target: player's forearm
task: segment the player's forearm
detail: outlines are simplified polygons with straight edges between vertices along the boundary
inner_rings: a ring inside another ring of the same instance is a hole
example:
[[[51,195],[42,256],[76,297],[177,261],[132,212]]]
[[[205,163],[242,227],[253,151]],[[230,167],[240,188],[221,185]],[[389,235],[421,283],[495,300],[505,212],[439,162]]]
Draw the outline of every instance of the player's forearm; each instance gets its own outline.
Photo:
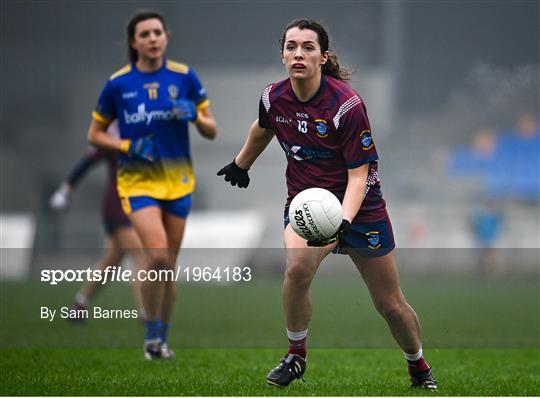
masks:
[[[250,127],[248,137],[242,149],[236,157],[234,162],[241,168],[247,170],[249,169],[258,157],[265,149],[273,138],[275,133],[271,130],[260,127],[257,119]]]
[[[215,138],[217,134],[217,125],[215,120],[212,115],[208,112],[202,111],[198,111],[198,118],[196,124],[197,128],[200,134],[204,137],[211,140]]]
[[[90,125],[87,138],[89,143],[90,144],[100,148],[122,152],[127,152],[126,143],[122,140],[115,138],[106,132],[107,126],[93,119]]]
[[[369,163],[348,171],[348,181],[342,205],[343,211],[343,218],[351,222],[357,214],[362,204],[367,183],[367,177],[369,168]]]
[[[70,188],[70,192],[73,187],[75,187],[88,171],[89,169],[97,163],[95,160],[97,158],[92,158],[91,156],[85,155],[75,166],[71,171],[68,176],[66,182]]]

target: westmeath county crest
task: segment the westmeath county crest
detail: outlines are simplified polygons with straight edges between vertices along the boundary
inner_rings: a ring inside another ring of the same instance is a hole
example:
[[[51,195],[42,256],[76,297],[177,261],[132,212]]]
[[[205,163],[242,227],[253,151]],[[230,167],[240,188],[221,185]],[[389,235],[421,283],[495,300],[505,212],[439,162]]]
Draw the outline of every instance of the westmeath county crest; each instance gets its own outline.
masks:
[[[380,240],[379,232],[377,231],[371,231],[366,233],[366,235],[368,242],[368,248],[373,250],[378,249],[381,247]]]

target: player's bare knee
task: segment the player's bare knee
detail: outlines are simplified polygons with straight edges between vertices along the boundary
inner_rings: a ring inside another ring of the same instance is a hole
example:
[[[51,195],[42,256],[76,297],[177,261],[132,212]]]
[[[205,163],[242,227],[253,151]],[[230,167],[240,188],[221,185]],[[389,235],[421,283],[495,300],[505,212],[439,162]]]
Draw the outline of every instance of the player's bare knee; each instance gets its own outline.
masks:
[[[157,270],[162,270],[170,268],[168,265],[169,261],[169,257],[165,251],[159,250],[153,250],[149,252],[149,264],[148,269]]]
[[[290,281],[298,285],[309,285],[313,278],[312,274],[306,266],[300,263],[288,263],[286,271],[286,278]]]

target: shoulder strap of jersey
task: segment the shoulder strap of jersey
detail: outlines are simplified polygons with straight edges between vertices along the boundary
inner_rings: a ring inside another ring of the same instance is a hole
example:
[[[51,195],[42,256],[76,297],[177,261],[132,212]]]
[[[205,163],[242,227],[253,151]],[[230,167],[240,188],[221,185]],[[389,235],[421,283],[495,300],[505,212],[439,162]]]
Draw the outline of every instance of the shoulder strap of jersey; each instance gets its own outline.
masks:
[[[166,60],[166,68],[172,71],[179,72],[177,73],[187,74],[189,71],[189,66],[185,64],[170,60]]]
[[[109,80],[113,80],[118,77],[128,73],[131,71],[131,64],[127,64],[129,65],[126,65],[119,70],[114,73],[110,76]]]

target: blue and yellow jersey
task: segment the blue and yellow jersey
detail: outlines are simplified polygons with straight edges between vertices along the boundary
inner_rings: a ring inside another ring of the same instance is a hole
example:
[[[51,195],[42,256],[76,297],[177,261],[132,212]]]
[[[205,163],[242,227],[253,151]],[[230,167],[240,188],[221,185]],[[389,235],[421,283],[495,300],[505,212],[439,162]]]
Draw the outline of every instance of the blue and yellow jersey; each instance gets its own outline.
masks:
[[[188,129],[188,122],[178,120],[173,110],[173,102],[181,98],[195,102],[198,111],[208,106],[206,92],[194,71],[186,65],[165,59],[162,69],[149,73],[139,71],[134,64],[127,65],[112,75],[105,86],[99,98],[97,106],[92,115],[96,121],[108,124],[114,119],[118,119],[121,139],[136,139],[153,134],[158,157],[152,163],[136,159],[124,154],[118,154],[118,191],[120,196],[149,196],[159,199],[176,199],[193,192],[195,183],[191,162]]]

